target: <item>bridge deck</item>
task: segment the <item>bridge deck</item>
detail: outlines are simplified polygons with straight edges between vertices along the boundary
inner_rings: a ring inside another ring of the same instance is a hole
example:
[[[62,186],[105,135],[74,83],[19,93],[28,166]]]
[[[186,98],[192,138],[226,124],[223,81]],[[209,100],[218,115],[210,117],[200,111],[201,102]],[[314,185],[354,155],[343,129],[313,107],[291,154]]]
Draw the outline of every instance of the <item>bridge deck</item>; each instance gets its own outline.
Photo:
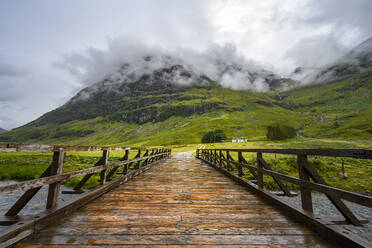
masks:
[[[258,247],[268,246],[275,247],[330,247],[327,243],[310,230],[294,222],[282,214],[272,206],[268,205],[236,183],[205,164],[189,156],[181,157],[174,157],[147,171],[125,184],[93,201],[74,213],[19,244],[18,247],[61,246],[125,246],[172,245],[176,246],[187,245],[191,246],[198,245],[214,247],[218,246],[231,247],[253,246]]]

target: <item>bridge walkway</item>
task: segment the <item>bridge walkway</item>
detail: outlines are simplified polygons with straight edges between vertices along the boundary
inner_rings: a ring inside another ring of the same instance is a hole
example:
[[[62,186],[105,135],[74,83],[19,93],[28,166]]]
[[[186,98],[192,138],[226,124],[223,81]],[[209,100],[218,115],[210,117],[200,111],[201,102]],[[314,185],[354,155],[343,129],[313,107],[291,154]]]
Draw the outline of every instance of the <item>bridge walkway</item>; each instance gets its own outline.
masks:
[[[199,160],[192,158],[190,152],[183,155],[175,155],[119,187],[92,201],[69,216],[62,219],[38,233],[20,243],[15,247],[86,247],[98,246],[102,247],[123,246],[147,247],[153,245],[159,247],[163,246],[242,247],[331,247],[327,242],[318,237],[315,233],[290,219],[274,207],[267,204],[241,186]]]

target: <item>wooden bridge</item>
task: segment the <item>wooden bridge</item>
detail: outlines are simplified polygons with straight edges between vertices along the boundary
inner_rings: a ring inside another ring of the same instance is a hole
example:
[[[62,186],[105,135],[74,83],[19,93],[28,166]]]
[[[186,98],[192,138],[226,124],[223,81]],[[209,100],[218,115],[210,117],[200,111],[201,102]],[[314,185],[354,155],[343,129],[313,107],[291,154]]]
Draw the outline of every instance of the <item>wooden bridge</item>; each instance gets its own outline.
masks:
[[[372,198],[327,186],[307,161],[307,156],[339,156],[372,159],[372,150],[270,150],[264,149],[242,150],[197,150],[196,155],[198,159],[193,158],[190,153],[177,154],[170,157],[170,149],[148,148],[87,147],[61,147],[45,146],[41,147],[3,144],[3,150],[54,151],[53,162],[40,179],[0,187],[0,193],[23,189],[25,193],[4,216],[1,223],[9,227],[0,234],[0,247],[12,245],[19,247],[41,247],[133,246],[140,247],[156,246],[254,247],[370,247],[371,244],[340,228],[329,220],[324,220],[312,214],[311,190],[324,193],[328,196],[348,222],[357,225],[364,224],[343,203],[342,198],[372,208]],[[61,170],[66,152],[77,150],[102,150],[103,155],[93,168],[62,174]],[[263,173],[272,176],[286,195],[293,194],[282,184],[283,180],[300,185],[303,209],[296,208],[264,189]],[[294,154],[298,156],[299,178],[290,177],[273,171],[263,158],[262,153]],[[42,185],[49,185],[49,192],[47,200],[47,210],[31,218],[19,216],[19,212],[27,203]],[[61,206],[56,204],[59,193],[59,184],[63,181],[81,175],[85,176],[71,193],[80,193],[81,197],[74,201]],[[100,186],[90,191],[82,192],[82,186],[93,173],[100,173]],[[108,164],[109,150],[123,150],[123,159],[119,162]],[[244,153],[257,153],[257,166],[250,165],[244,158]],[[254,183],[242,177],[247,172],[254,174]],[[114,173],[122,173],[121,177],[110,180]],[[128,154],[134,150],[136,155],[132,160]]]

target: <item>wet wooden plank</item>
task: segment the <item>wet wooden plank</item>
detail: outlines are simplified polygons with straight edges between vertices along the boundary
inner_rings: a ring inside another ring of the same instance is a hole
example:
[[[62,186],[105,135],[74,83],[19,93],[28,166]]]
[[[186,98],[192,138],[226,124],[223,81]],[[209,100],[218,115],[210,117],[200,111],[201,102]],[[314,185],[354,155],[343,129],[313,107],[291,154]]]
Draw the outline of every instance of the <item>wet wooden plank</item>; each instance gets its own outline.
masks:
[[[268,205],[242,187],[213,169],[193,159],[185,161],[178,158],[173,158],[160,165],[155,169],[144,172],[132,181],[128,182],[98,198],[80,209],[70,216],[66,216],[56,223],[21,243],[18,247],[34,247],[41,246],[45,247],[68,246],[74,247],[95,246],[105,247],[118,246],[127,246],[146,247],[150,246],[187,247],[216,247],[220,246],[229,247],[330,247],[327,243],[311,231],[281,214],[275,207]]]
[[[241,245],[243,244],[235,245],[218,245],[214,244],[212,245],[204,244],[200,244],[196,246],[194,245],[166,245],[167,248],[187,248],[192,247],[192,248],[196,247],[213,248],[217,247],[218,248],[238,248],[236,247],[243,248],[247,247],[252,248],[261,248],[265,247],[278,248],[295,248],[300,247],[297,245],[274,245],[274,244],[267,246],[269,245],[259,245],[261,244],[253,245]],[[133,245],[117,245],[113,244],[109,245],[91,245],[69,244],[64,245],[60,244],[56,245],[51,244],[45,245],[47,244],[43,244],[42,247],[50,248],[61,247],[66,247],[87,248],[98,247],[102,248],[119,247],[133,247]],[[147,245],[137,245],[134,247],[138,248],[159,247],[164,247],[164,245],[161,245],[151,244],[151,246]],[[303,248],[319,248],[319,245],[312,245],[304,244],[300,246]],[[34,248],[40,248],[40,245],[38,245],[28,244],[27,247]],[[325,246],[325,245],[321,247],[331,247],[329,246]]]
[[[323,244],[315,235],[104,235],[100,236],[80,235],[64,235],[46,236],[38,235],[33,241],[37,244],[66,244],[115,245],[144,245],[155,244],[159,245],[176,244],[180,245],[184,244],[189,245],[199,245],[203,244],[214,245],[228,244],[257,245],[257,244],[264,245],[298,245],[299,247],[303,245],[310,245]]]

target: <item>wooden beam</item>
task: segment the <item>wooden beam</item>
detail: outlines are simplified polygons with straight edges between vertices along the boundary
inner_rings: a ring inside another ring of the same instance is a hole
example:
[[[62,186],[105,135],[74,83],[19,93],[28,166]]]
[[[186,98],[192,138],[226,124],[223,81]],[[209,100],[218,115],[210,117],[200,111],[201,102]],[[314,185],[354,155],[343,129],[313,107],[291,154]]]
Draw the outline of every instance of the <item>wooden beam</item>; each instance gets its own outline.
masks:
[[[345,230],[338,227],[333,224],[329,224],[329,222],[324,221],[320,218],[318,218],[311,213],[303,210],[296,207],[277,196],[267,191],[268,190],[261,189],[256,185],[252,183],[248,180],[231,173],[224,169],[216,166],[212,163],[206,160],[202,160],[238,183],[245,187],[251,192],[255,193],[257,196],[271,204],[275,205],[284,214],[290,217],[294,220],[300,223],[305,225],[310,228],[324,238],[329,241],[337,245],[337,247],[348,247],[352,248],[361,247],[370,247],[370,243],[367,241],[349,232],[345,232]]]
[[[264,186],[263,174],[261,170],[259,170],[257,174],[257,184],[261,190]],[[261,169],[263,168],[263,166],[261,162],[262,157],[262,153],[258,152],[260,153],[257,153],[257,167]]]
[[[301,194],[301,196],[302,208],[307,211],[313,212],[313,207],[312,200],[311,189],[301,186],[300,188]],[[298,168],[299,172],[299,178],[304,181],[310,181],[310,177],[308,173],[304,167],[304,165],[307,161],[307,156],[305,155],[297,155]]]
[[[250,152],[255,153],[259,152],[264,153],[289,154],[299,155],[318,156],[344,157],[349,157],[363,159],[372,159],[372,150],[358,149],[220,149],[224,151],[239,152]],[[212,149],[205,149],[208,150],[214,150]]]
[[[62,173],[62,169],[66,153],[61,150],[62,151],[54,152],[53,159],[53,163],[51,164],[50,175],[48,176],[57,175],[61,175]],[[56,206],[58,202],[58,198],[60,190],[60,181],[49,185],[47,202],[46,205],[46,209],[48,209],[52,208]]]
[[[340,189],[331,187],[327,185],[315,183],[308,181],[304,181],[300,179],[286,175],[273,171],[259,168],[246,164],[240,164],[244,167],[248,167],[263,173],[271,176],[275,176],[279,179],[288,181],[288,182],[296,184],[306,188],[326,194],[333,194],[342,199],[344,199],[367,207],[372,208],[372,197]],[[240,163],[236,162],[238,161],[231,160],[229,162],[235,165]]]
[[[239,177],[241,177],[245,174],[243,172],[241,163],[243,163],[244,157],[243,159],[242,152],[238,152],[238,158],[239,164],[237,164],[238,174]]]
[[[330,194],[325,193],[327,197],[334,205],[345,218],[348,221],[353,224],[357,226],[362,226],[362,224],[357,218],[350,210],[342,201],[340,198]],[[321,184],[327,185],[323,178],[321,177],[308,161],[303,161],[303,164],[302,164],[304,168],[313,180],[318,183]]]
[[[80,191],[81,189],[94,173],[95,172],[87,174],[83,177],[83,179],[72,189],[75,191]],[[103,165],[105,158],[102,156],[99,160],[94,166],[95,167],[97,167]]]
[[[111,178],[119,168],[119,166],[117,167],[115,167],[107,174],[106,179],[108,181],[112,180],[111,179]],[[121,161],[125,161],[129,159],[129,154],[130,150],[128,148],[126,151],[125,149],[125,153],[124,156],[119,160]],[[128,168],[128,164],[125,164],[123,170],[123,172],[119,172],[116,174],[123,174],[125,175],[127,172]],[[127,171],[124,173],[125,169]]]
[[[226,156],[227,170],[230,171],[232,170],[232,166],[230,162],[230,161],[234,161],[230,154],[230,151],[226,151]]]
[[[139,161],[135,164],[134,169],[139,169],[140,167],[140,165],[141,161]],[[140,158],[141,156],[141,149],[138,149],[138,152],[136,156],[134,157],[136,158]]]
[[[102,164],[100,165],[106,165],[108,164],[109,152],[108,150],[104,150],[103,152],[102,159]],[[105,184],[106,180],[106,171],[108,170],[102,170],[100,173],[100,185],[101,185]]]
[[[73,151],[98,151],[109,150],[107,151],[116,150],[124,150],[131,149],[135,150],[140,149],[144,150],[145,149],[149,149],[149,147],[125,147],[103,146],[75,146],[53,145],[30,144],[28,144],[0,143],[0,152],[49,152],[60,151],[60,149],[64,149],[62,150],[66,152]]]
[[[131,172],[124,176],[115,179],[111,182],[104,185],[98,186],[91,191],[85,193],[79,198],[51,209],[46,210],[34,218],[30,218],[29,220],[24,220],[16,225],[9,226],[8,228],[0,230],[0,247],[7,247],[14,244],[40,230],[53,223],[57,220],[62,218],[70,214],[86,204],[118,186],[121,184],[126,182],[140,174],[156,165],[158,163],[152,163],[151,166],[147,166],[138,170]]]
[[[5,216],[16,216],[24,207],[33,197],[41,188],[42,186],[38,187],[37,187],[30,189],[28,189],[12,206],[5,214]],[[48,177],[50,174],[51,169],[54,162],[54,158],[52,162],[48,167],[42,174],[39,178]]]
[[[288,188],[282,183],[280,179],[275,176],[271,176],[278,185],[284,193],[285,195],[290,197],[293,196],[290,192]],[[261,157],[260,159],[259,157],[260,162],[263,166],[265,169],[273,171],[272,170],[272,168],[267,164],[265,160]]]
[[[149,154],[149,149],[146,149],[146,151],[144,155],[142,156],[147,157]],[[146,159],[147,160],[144,160],[143,164],[145,167],[148,163],[148,160],[150,159]]]
[[[115,162],[111,164],[92,167],[87,169],[82,169],[82,170],[65,173],[61,175],[49,176],[42,177],[37,179],[30,180],[18,183],[2,186],[0,188],[0,193],[9,192],[13,192],[19,190],[27,190],[43,186],[49,184],[62,181],[69,180],[76,177],[83,176],[88,175],[86,174],[91,174],[119,166],[136,162],[146,159],[146,156],[141,158],[131,159],[132,160]],[[163,154],[157,154],[159,155],[154,155],[154,157],[158,157]]]
[[[240,164],[241,163],[248,164],[248,163],[243,156],[241,152],[239,156],[239,152],[238,154]],[[257,181],[257,175],[255,171],[256,170],[250,169],[252,168],[247,167],[250,172],[254,177]]]

